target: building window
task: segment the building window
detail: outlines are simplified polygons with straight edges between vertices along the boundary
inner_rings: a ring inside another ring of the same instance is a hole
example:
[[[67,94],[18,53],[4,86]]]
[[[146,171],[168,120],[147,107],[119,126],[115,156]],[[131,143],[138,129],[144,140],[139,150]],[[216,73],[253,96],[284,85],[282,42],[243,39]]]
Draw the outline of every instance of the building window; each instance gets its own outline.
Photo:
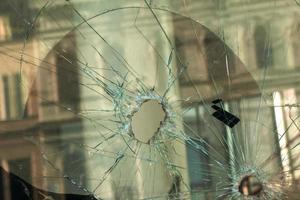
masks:
[[[0,41],[4,41],[10,39],[11,37],[11,29],[9,21],[9,18],[6,16],[0,16]]]
[[[189,166],[188,167],[191,188],[194,189],[201,187],[206,187],[210,185],[211,184],[206,181],[211,179],[209,176],[210,174],[208,166],[209,160],[208,156],[198,149],[194,148],[194,146],[189,144],[187,144],[187,154]],[[197,144],[205,149],[207,149],[206,144],[203,142],[198,141],[194,140],[193,142]]]
[[[3,40],[12,40],[10,39],[19,40],[23,40],[27,31],[27,23],[26,19],[33,19],[34,14],[34,10],[28,6],[30,6],[29,0],[15,0],[13,1],[1,1],[0,12],[2,16],[0,16],[0,41]]]
[[[74,111],[78,110],[79,98],[80,98],[79,91],[79,68],[76,62],[69,62],[72,61],[76,61],[77,59],[75,43],[73,35],[69,35],[63,43],[58,46],[58,50],[59,54],[57,54],[56,60],[58,89],[58,98],[59,104],[66,108],[66,107],[71,109]],[[65,51],[68,52],[66,55]],[[67,51],[64,49],[69,49]]]
[[[298,23],[294,28],[292,35],[292,46],[293,50],[294,62],[293,62],[295,67],[300,67],[300,39],[299,41],[300,37],[299,38],[300,30],[300,23]]]
[[[261,25],[258,25],[255,29],[254,35],[255,49],[256,60],[257,68],[262,68],[267,67],[271,65],[273,65],[273,53],[272,46],[271,42],[270,37],[265,27]]]
[[[23,99],[24,92],[20,83],[20,77],[19,72],[15,74],[7,75],[3,75],[0,79],[0,90],[2,97],[0,101],[0,113],[1,120],[13,120],[20,119],[24,117],[24,113],[23,104],[24,104]]]

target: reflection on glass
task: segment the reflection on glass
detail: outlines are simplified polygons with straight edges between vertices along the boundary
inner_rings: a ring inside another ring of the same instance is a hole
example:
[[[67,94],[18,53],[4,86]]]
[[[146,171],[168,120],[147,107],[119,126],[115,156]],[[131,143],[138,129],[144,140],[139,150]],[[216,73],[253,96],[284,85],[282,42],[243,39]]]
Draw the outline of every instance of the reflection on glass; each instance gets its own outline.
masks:
[[[297,199],[299,195],[299,109],[299,14],[300,8],[297,2],[292,0],[284,1],[267,0],[261,1],[195,1],[191,0],[165,1],[87,1],[73,0],[39,1],[3,0],[0,6],[0,100],[0,199],[8,200],[25,199],[57,199],[61,200],[88,199],[271,199]]]

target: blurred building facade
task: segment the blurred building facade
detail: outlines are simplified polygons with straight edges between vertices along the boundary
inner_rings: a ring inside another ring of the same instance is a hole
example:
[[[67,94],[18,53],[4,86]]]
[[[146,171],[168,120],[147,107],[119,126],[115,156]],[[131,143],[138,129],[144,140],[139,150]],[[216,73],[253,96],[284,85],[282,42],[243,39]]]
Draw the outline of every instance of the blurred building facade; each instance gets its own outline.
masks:
[[[38,11],[42,4],[29,1],[15,1],[13,7],[17,9],[20,16],[15,19],[16,14],[10,3],[5,6],[0,5],[0,58],[1,62],[0,73],[1,77],[0,86],[0,138],[1,166],[16,173],[20,171],[20,176],[30,181],[35,185],[52,190],[63,192],[74,186],[61,179],[52,182],[50,178],[45,179],[40,177],[50,177],[57,174],[54,170],[44,169],[45,161],[40,158],[44,148],[58,153],[63,144],[65,154],[55,154],[55,165],[59,166],[67,172],[71,171],[65,165],[72,156],[83,161],[89,156],[76,151],[74,144],[82,144],[87,141],[95,139],[94,130],[89,123],[76,115],[84,108],[92,108],[100,104],[101,98],[81,89],[80,84],[82,80],[80,76],[75,76],[67,71],[73,72],[76,67],[76,63],[66,61],[63,57],[64,52],[73,53],[74,60],[81,57],[73,46],[78,45],[85,54],[90,63],[102,65],[84,44],[85,40],[72,33],[66,34],[72,25],[69,21],[59,20],[62,11],[76,21],[76,17],[69,13],[70,9],[64,3],[55,5],[50,12],[54,19],[41,18],[40,23],[33,28],[40,33],[37,40],[33,34],[28,39],[26,30],[33,30],[21,20]],[[264,117],[272,119],[274,129],[286,130],[292,123],[285,140],[287,146],[295,144],[299,141],[298,136],[297,123],[292,120],[297,117],[299,112],[297,103],[299,96],[298,82],[300,73],[299,7],[291,1],[232,1],[162,1],[157,6],[167,6],[177,11],[198,20],[218,35],[233,51],[240,58],[263,91],[267,94],[274,94],[270,102],[269,115]],[[198,56],[205,50],[205,46],[209,39],[205,35],[205,30],[197,42],[188,40],[194,33],[185,30],[184,22],[174,20],[173,26],[167,27],[174,31],[173,39],[193,65],[188,66],[188,70],[192,80],[202,89],[209,92],[211,90],[210,69],[206,56]],[[224,99],[230,108],[241,107],[248,111],[245,115],[255,115],[251,106],[261,100],[259,94],[249,89],[249,83],[242,76],[232,77],[232,87],[236,87],[243,95],[250,94],[247,102],[240,100],[238,94],[232,98]],[[211,185],[204,185],[202,180],[210,178],[192,172],[202,166],[192,165],[193,161],[210,162],[188,148],[183,147],[181,152],[186,153],[186,157],[182,157],[178,162],[187,163],[188,170],[185,179],[189,181],[191,188],[195,190],[205,190],[209,187],[213,187],[217,180],[212,180]],[[204,137],[210,145],[214,145],[214,140],[208,130],[204,130],[202,116],[203,105],[195,103],[194,108],[189,113],[184,120]],[[150,195],[145,188],[123,188],[121,192],[114,191],[113,184],[104,186],[106,192],[105,197],[119,199],[133,199]],[[131,35],[130,31],[122,33],[113,33],[114,26],[124,26],[121,15],[114,18],[106,19],[109,24],[113,21],[116,25],[108,25],[111,37],[123,37],[125,46],[123,50],[125,55],[134,40],[135,35]],[[279,135],[267,135],[263,142],[266,154],[270,152],[273,146],[277,144]],[[79,169],[92,173],[84,177],[75,180],[79,183],[83,184],[90,181],[95,175],[92,168],[93,164],[87,163]],[[173,95],[191,96],[191,87],[183,78],[179,83],[179,94]],[[89,1],[81,11],[87,15],[95,13],[95,7],[99,7],[103,4],[95,1]],[[3,189],[3,199],[8,200],[14,195],[9,188],[9,180],[2,178],[1,185]],[[167,191],[172,185],[172,180],[162,174],[156,175],[163,177],[156,187]],[[288,149],[281,150],[284,155],[288,155],[288,161],[291,169],[296,169],[299,164],[297,158],[290,155]],[[214,199],[213,193],[199,192],[195,199]],[[291,170],[292,181],[298,182],[299,174],[296,170]],[[23,62],[20,76],[20,64],[21,56],[20,51],[26,55],[26,63]],[[45,62],[48,66],[46,70],[39,70],[39,66],[45,66]],[[229,134],[225,127],[220,127],[225,135]],[[74,2],[79,9],[83,2]],[[110,177],[112,182],[117,181],[119,177]],[[154,62],[155,58],[149,58],[148,62]],[[107,2],[106,7],[115,7]],[[277,104],[286,106],[273,108]],[[280,160],[275,161],[280,168]],[[26,41],[26,48],[24,48],[24,37]],[[91,42],[96,38],[88,38]],[[201,44],[202,49],[197,48]],[[210,171],[214,169],[202,169]],[[143,60],[137,61],[142,64]],[[45,58],[40,60],[35,58]]]

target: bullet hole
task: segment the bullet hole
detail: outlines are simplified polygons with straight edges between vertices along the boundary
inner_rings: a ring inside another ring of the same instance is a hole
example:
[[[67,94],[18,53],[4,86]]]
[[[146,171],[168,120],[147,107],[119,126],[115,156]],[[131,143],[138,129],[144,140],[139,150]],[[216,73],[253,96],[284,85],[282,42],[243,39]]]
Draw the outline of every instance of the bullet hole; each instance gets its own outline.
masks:
[[[159,132],[159,130],[163,123],[166,117],[166,113],[162,105],[159,101],[151,99],[149,100],[145,100],[141,105],[138,111],[134,112],[131,121],[132,133],[135,138],[139,141],[143,143],[149,144],[150,140]]]
[[[261,182],[257,177],[253,175],[248,175],[250,176],[245,176],[241,181],[239,187],[239,192],[245,196],[259,196],[259,195],[262,191],[263,190],[263,186]]]

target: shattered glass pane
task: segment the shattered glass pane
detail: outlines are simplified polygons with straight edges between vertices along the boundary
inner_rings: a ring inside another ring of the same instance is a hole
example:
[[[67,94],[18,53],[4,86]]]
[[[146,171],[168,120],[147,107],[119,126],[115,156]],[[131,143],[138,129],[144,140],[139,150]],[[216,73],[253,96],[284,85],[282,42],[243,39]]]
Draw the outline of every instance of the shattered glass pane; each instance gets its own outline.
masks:
[[[300,175],[298,171],[300,140],[299,102],[300,30],[300,3],[295,0],[267,0],[259,1],[237,0],[220,1],[166,0],[159,1],[151,0],[88,0],[1,0],[0,9],[0,156],[0,199],[9,200],[31,199],[35,200],[116,199],[249,199],[253,200],[288,199],[298,199]]]

